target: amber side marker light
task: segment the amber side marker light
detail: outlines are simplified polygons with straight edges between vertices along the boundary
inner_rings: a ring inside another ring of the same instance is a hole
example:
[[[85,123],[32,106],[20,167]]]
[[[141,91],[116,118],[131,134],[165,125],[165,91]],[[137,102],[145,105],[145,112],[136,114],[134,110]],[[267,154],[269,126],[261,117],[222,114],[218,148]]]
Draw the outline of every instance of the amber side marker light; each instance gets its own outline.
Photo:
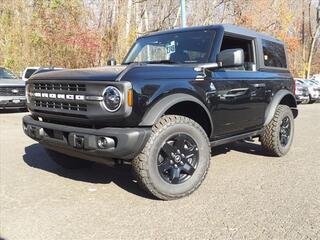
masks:
[[[128,91],[128,97],[127,95],[128,102],[128,106],[132,107],[133,103],[133,91],[134,90],[130,89]]]

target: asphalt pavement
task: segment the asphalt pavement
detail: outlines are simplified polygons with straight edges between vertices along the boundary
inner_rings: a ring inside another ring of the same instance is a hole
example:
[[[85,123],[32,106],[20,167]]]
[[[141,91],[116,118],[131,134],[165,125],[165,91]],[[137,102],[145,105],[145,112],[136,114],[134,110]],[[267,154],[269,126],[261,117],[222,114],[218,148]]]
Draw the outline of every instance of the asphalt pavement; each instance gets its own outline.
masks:
[[[0,112],[0,237],[9,240],[18,240],[57,239],[62,240],[95,239],[99,240],[106,239],[320,239],[320,104],[299,105],[300,114],[295,123],[295,139],[291,150],[284,158],[274,158],[266,155],[257,142],[242,142],[213,149],[212,164],[206,179],[200,188],[190,196],[179,200],[165,202],[153,198],[141,191],[131,176],[130,166],[112,167],[96,164],[92,168],[77,170],[65,170],[51,161],[42,146],[24,135],[21,125],[21,118],[28,113]]]

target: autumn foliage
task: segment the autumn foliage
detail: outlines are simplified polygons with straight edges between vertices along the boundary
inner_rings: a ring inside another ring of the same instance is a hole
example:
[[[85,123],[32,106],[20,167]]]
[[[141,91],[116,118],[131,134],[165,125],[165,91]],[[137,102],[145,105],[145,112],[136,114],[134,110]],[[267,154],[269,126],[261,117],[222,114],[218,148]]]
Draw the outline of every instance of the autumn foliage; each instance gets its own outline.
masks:
[[[179,0],[99,0],[95,1],[83,0],[0,0],[0,64],[20,73],[26,66],[55,66],[71,68],[88,67],[105,65],[109,58],[114,57],[120,62],[135,39],[139,36],[154,31],[176,28],[180,26],[180,17]],[[319,26],[316,22],[315,11],[318,1],[314,0],[218,0],[186,0],[188,17],[187,22],[189,26],[222,23],[231,23],[276,36],[281,39],[287,44],[290,68],[295,76],[305,77],[309,74],[320,72],[320,55]]]

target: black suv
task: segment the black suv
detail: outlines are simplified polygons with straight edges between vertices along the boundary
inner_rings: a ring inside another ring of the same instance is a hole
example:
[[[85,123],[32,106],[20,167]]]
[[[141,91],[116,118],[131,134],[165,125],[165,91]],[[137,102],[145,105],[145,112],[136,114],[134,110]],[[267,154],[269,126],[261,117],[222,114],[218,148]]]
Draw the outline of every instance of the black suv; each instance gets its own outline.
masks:
[[[215,25],[172,30],[155,33],[139,38],[128,53],[121,65],[89,69],[63,70],[38,73],[32,76],[27,83],[27,98],[30,115],[23,118],[23,128],[26,134],[42,144],[57,163],[64,167],[71,168],[87,166],[93,161],[105,163],[115,159],[132,163],[133,171],[138,182],[146,191],[161,199],[176,199],[190,194],[200,186],[208,171],[212,147],[248,138],[259,137],[263,147],[273,156],[283,156],[288,152],[293,139],[294,119],[298,114],[294,91],[294,83],[288,68],[284,44],[275,38],[231,25]]]

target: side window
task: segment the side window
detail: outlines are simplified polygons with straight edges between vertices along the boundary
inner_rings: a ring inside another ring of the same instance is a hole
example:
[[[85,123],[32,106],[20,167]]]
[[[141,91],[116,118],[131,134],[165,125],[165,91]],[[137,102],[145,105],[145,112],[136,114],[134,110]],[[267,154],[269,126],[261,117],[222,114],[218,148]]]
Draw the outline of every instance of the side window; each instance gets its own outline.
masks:
[[[287,65],[285,51],[284,46],[281,44],[276,43],[271,41],[266,40],[262,40],[263,51],[264,65],[268,67],[287,68]]]
[[[225,70],[235,70],[252,71],[256,71],[256,66],[254,53],[254,49],[253,40],[251,40],[239,38],[228,36],[224,36],[221,47],[220,51],[228,49],[240,48],[243,49],[244,53],[244,59],[245,63],[243,67],[232,68],[224,69]]]

